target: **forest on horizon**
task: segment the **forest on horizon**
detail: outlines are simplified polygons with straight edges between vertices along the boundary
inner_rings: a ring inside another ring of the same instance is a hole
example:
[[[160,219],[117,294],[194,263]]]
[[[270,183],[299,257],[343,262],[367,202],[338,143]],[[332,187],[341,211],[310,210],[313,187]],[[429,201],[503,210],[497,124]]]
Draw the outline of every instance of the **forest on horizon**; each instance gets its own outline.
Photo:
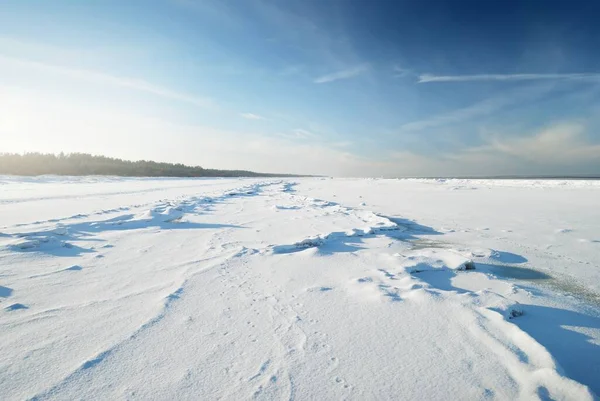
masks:
[[[145,160],[131,161],[114,158],[83,153],[57,154],[48,154],[33,152],[24,154],[10,153],[0,153],[0,174],[29,176],[46,175],[70,175],[74,176],[95,175],[108,175],[132,177],[260,177],[293,176],[289,174],[278,174],[260,173],[243,170],[230,170],[208,169],[198,166],[190,166],[178,163],[168,163]]]

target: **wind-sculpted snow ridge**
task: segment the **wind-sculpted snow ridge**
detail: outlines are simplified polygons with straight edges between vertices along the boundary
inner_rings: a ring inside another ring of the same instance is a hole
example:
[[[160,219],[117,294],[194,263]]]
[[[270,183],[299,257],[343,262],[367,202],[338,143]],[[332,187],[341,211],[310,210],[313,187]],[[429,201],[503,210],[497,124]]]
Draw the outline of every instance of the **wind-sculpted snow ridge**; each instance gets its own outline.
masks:
[[[66,376],[58,383],[41,393],[34,395],[30,400],[38,400],[53,399],[59,394],[62,387],[68,386],[71,382],[79,380],[86,375],[88,371],[107,359],[124,347],[130,342],[134,341],[145,332],[161,322],[165,317],[174,302],[178,301],[185,291],[187,282],[196,275],[210,268],[221,266],[228,260],[246,254],[248,250],[242,249],[241,251],[232,253],[226,256],[210,260],[211,264],[207,267],[192,269],[188,269],[187,279],[185,279],[173,290],[164,297],[155,314],[148,320],[142,324],[132,333],[125,338],[119,341],[108,348],[99,352],[85,361],[71,373]]]
[[[425,303],[441,299],[448,303],[458,303],[462,309],[461,318],[478,322],[470,329],[470,335],[488,346],[492,352],[507,361],[507,368],[514,372],[519,371],[518,378],[522,387],[520,397],[526,399],[552,394],[552,398],[570,399],[576,394],[575,398],[590,399],[594,398],[587,388],[563,376],[562,371],[548,351],[523,331],[508,322],[525,314],[526,309],[517,301],[512,300],[499,293],[486,289],[471,291],[453,287],[451,283],[457,272],[477,269],[472,256],[489,259],[499,258],[506,253],[494,250],[462,251],[455,249],[441,249],[431,248],[410,249],[393,255],[399,261],[390,268],[379,268],[377,274],[357,278],[349,287],[352,293],[364,293],[367,289],[394,303],[408,301]],[[389,218],[367,211],[356,211],[350,208],[340,208],[338,204],[325,201],[308,199],[311,204],[318,207],[338,208],[341,213],[356,213],[367,223],[377,222],[374,226],[361,229],[352,229],[345,232],[333,232],[306,238],[291,245],[277,245],[268,247],[273,254],[286,254],[300,252],[309,249],[322,249],[327,246],[333,253],[343,251],[347,241],[357,238],[384,236],[390,238],[390,232],[399,230],[403,235],[395,235],[391,238],[399,240],[410,238],[410,223],[401,225]],[[328,286],[316,287],[321,292],[334,290]]]
[[[351,214],[359,220],[364,222],[364,228],[352,228],[343,232],[333,232],[317,235],[313,237],[306,238],[291,245],[274,245],[269,248],[274,253],[289,253],[303,250],[309,248],[317,248],[327,243],[358,237],[372,236],[377,235],[383,232],[394,231],[403,231],[405,228],[385,217],[381,216],[369,211],[357,210],[341,206],[333,202],[324,201],[317,199],[311,199],[309,198],[304,200],[311,206],[315,208],[333,208],[334,212],[348,215]],[[280,209],[289,207],[276,206]]]
[[[35,222],[29,225],[49,227],[40,231],[22,232],[18,231],[8,236],[14,239],[4,242],[5,247],[17,251],[35,251],[48,252],[61,256],[78,255],[82,253],[94,252],[94,249],[85,249],[74,244],[96,233],[114,230],[121,230],[142,229],[152,227],[168,228],[172,224],[182,223],[187,226],[196,227],[200,226],[185,221],[186,214],[200,214],[209,209],[215,203],[223,202],[232,197],[251,196],[258,195],[264,186],[279,185],[281,181],[257,183],[240,187],[212,197],[191,197],[187,199],[171,201],[167,200],[158,202],[147,209],[142,208],[149,205],[122,207],[111,210],[104,210],[86,215],[79,215],[63,218]],[[66,220],[79,220],[87,217],[105,215],[116,214],[118,216],[104,220],[88,222],[67,223]],[[134,208],[143,209],[141,212],[122,214],[128,212]],[[19,224],[15,227],[27,226],[27,224]]]
[[[45,391],[30,398],[31,401],[38,400],[51,399],[59,393],[62,386],[73,380],[77,377],[85,374],[87,370],[91,369],[101,363],[120,347],[124,345],[128,341],[133,340],[143,331],[158,323],[164,316],[171,303],[178,299],[184,288],[181,286],[165,297],[162,307],[155,317],[143,324],[128,337],[109,348],[97,354],[84,362],[70,374],[57,384]]]
[[[283,192],[292,193],[296,191],[295,188],[296,184],[297,185],[299,184],[296,182],[286,182],[283,184],[283,188],[282,190]]]
[[[3,399],[65,400],[70,399],[258,399],[432,399],[536,399],[593,400],[598,389],[600,319],[584,312],[578,299],[555,293],[535,282],[554,282],[556,278],[536,270],[529,255],[457,236],[473,226],[423,225],[421,219],[408,219],[368,194],[389,183],[378,180],[346,181],[315,179],[202,181],[187,185],[171,179],[164,191],[157,187],[122,202],[99,199],[112,196],[99,187],[107,182],[90,183],[99,196],[84,197],[89,206],[63,214],[71,219],[45,215],[30,224],[26,210],[18,223],[0,229],[0,386]],[[568,227],[573,231],[549,234],[567,238],[582,229],[569,221],[551,227]],[[123,189],[110,187],[110,194]]]

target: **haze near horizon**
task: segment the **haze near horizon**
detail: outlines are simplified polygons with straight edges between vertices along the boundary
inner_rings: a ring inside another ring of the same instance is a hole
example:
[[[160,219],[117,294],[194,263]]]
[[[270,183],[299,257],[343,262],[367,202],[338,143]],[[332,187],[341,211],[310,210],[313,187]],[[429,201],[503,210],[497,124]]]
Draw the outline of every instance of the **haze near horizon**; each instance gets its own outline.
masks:
[[[132,160],[145,159],[225,169],[345,176],[406,176],[591,175],[600,173],[600,107],[599,31],[595,20],[600,11],[598,2],[474,1],[360,1],[356,0],[304,1],[197,1],[191,0],[74,2],[63,0],[52,1],[4,1],[0,14],[0,134],[3,152],[84,152]]]

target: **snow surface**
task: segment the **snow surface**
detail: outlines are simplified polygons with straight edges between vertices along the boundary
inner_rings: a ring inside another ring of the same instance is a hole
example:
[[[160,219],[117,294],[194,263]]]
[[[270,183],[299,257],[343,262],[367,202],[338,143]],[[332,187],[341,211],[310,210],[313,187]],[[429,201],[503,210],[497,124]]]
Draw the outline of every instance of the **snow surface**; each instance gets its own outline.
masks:
[[[95,177],[0,177],[0,392],[2,400],[147,399],[165,400],[254,399],[389,399],[406,400],[487,399],[539,399],[590,400],[600,393],[600,186],[598,181],[299,179],[134,179]]]

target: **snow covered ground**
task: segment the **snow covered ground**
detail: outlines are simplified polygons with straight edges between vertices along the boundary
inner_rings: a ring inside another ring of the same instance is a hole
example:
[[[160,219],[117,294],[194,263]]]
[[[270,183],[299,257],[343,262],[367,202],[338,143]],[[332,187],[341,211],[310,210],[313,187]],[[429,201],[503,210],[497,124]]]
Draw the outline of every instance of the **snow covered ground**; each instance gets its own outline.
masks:
[[[232,400],[251,399],[387,399],[410,400],[485,399],[596,399],[600,388],[600,181],[577,181],[296,179],[134,179],[112,178],[0,177],[0,395],[1,400],[146,399]]]

